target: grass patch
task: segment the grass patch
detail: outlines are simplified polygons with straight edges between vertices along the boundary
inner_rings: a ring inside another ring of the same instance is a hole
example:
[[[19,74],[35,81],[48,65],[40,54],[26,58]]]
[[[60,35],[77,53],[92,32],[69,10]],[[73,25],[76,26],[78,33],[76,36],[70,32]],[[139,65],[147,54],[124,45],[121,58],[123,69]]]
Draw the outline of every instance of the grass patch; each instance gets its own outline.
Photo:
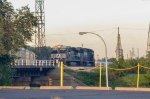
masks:
[[[89,86],[99,86],[99,71],[96,70],[92,72],[77,71],[69,70],[71,69],[66,69],[65,72],[73,76],[84,83]],[[120,77],[119,76],[115,77],[115,75],[108,75],[110,76],[109,79],[109,86],[113,88],[114,89],[116,87],[136,87],[137,85],[137,74],[126,74]],[[150,74],[140,74],[140,80],[139,87],[150,87]],[[103,71],[102,76],[102,86],[106,86],[105,81],[105,74]]]
[[[127,83],[129,87],[136,87],[137,85],[137,74],[130,74],[124,77],[122,77],[122,80],[126,83]],[[139,85],[141,87],[150,87],[150,80],[149,79],[150,75],[148,74],[140,74],[140,78]]]

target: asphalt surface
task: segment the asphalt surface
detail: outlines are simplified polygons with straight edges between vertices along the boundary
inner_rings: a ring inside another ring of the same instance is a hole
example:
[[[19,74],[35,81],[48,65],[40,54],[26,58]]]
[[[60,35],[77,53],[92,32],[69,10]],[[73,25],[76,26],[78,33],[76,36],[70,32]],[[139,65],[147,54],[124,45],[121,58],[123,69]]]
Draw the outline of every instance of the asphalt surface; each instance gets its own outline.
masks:
[[[135,92],[119,91],[99,91],[93,90],[95,91],[87,90],[0,90],[0,99],[150,99],[150,92]]]

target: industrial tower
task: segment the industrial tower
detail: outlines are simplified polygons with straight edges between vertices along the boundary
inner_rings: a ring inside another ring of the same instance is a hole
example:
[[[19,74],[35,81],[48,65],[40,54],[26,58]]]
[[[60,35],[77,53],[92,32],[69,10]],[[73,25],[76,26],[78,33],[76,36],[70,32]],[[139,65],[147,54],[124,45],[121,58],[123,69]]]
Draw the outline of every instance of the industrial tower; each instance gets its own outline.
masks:
[[[117,41],[116,54],[116,59],[117,61],[122,58],[123,58],[123,50],[121,44],[121,38],[119,32],[119,26],[118,29],[118,34]]]
[[[35,47],[38,48],[38,51],[41,52],[41,48],[45,46],[46,46],[45,37],[45,20],[44,5],[44,0],[35,0],[35,15],[37,18],[37,23],[38,25],[35,31],[36,31],[35,36]]]
[[[147,53],[150,52],[150,23],[149,25],[148,35],[147,44]]]

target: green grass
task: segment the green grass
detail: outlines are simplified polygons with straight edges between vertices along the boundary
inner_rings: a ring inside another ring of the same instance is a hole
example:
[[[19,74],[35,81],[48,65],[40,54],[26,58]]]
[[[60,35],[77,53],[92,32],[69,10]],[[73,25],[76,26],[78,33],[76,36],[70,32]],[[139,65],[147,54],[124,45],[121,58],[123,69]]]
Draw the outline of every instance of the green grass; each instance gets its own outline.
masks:
[[[110,75],[112,76],[114,77],[108,77],[110,78],[109,81],[109,86],[113,88],[118,87],[136,87],[137,85],[137,74],[126,74],[120,77],[119,76],[115,78],[114,75]],[[79,72],[71,70],[65,70],[66,72],[67,73],[73,76],[78,79],[84,83],[89,86],[98,86],[99,82],[99,72],[96,71],[92,72],[81,72],[81,71]],[[139,87],[150,87],[150,74],[140,74],[140,80]],[[105,73],[103,73],[102,78],[102,86],[105,86]]]
[[[84,83],[89,86],[99,86],[99,73],[95,72],[91,72],[79,71],[74,71],[69,69],[65,69],[65,72],[73,76]],[[103,77],[102,77],[103,81],[102,79],[103,82],[105,78]],[[105,84],[106,83],[102,83],[104,87]]]
[[[136,87],[137,85],[137,74],[129,74],[129,75],[122,77],[121,80],[126,83],[127,83],[128,86],[132,87]],[[148,74],[140,74],[139,88],[140,87],[150,87],[150,78],[149,80],[150,75]]]

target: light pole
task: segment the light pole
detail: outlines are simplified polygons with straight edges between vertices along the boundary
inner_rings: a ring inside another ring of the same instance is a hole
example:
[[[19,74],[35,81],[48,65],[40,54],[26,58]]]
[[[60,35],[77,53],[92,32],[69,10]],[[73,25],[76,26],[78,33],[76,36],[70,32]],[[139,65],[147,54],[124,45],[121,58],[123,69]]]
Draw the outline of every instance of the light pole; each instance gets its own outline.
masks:
[[[91,32],[79,32],[79,35],[89,34],[87,33],[92,34],[97,36],[103,41],[105,48],[105,61],[106,67],[105,65],[106,71],[106,87],[110,86],[108,84],[108,68],[107,55],[107,47],[105,42],[103,38],[99,35],[95,33]]]

